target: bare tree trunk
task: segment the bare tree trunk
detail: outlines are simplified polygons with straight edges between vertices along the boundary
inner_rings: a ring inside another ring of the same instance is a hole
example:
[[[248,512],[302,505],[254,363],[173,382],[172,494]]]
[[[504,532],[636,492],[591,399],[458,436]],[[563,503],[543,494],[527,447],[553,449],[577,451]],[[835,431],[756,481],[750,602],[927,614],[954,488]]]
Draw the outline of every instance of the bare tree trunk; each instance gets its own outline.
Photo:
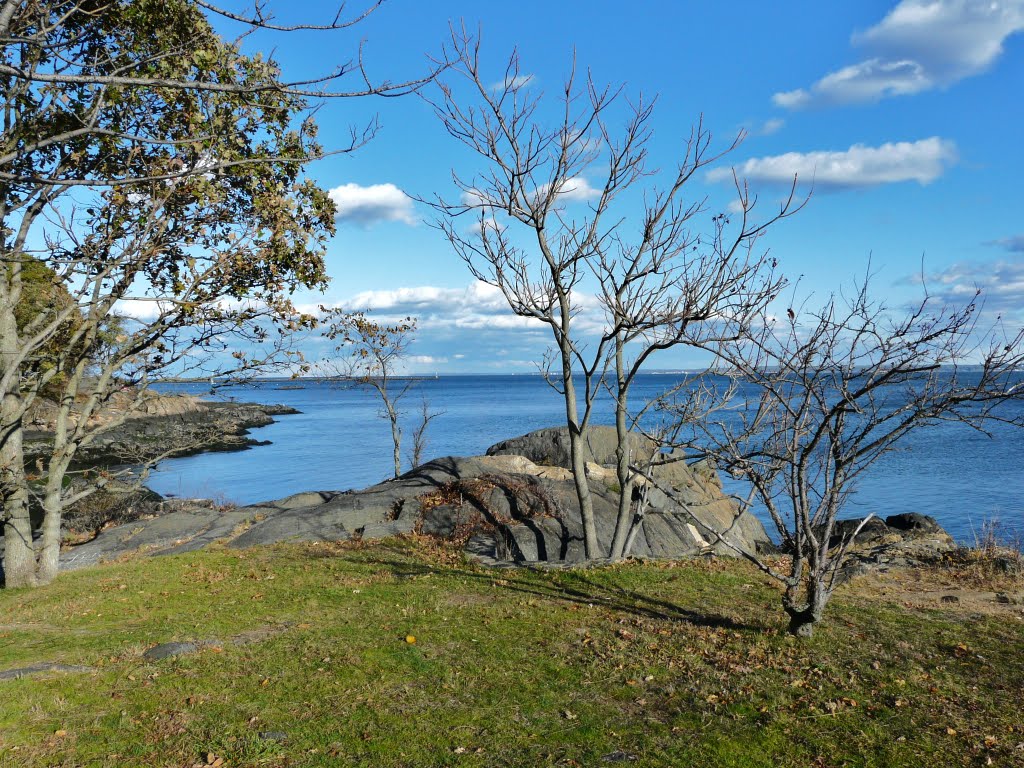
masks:
[[[401,430],[398,419],[398,414],[392,402],[388,400],[386,395],[382,395],[385,399],[386,406],[391,428],[393,447],[394,477],[399,477],[401,473]]]
[[[5,545],[4,564],[5,583],[7,587],[34,586],[36,582],[35,559],[29,503],[29,491],[24,465],[22,417],[24,413],[24,403],[19,393],[20,380],[16,372],[9,377],[7,367],[19,352],[19,342],[13,295],[17,294],[6,283],[3,287],[3,305],[0,309],[0,353],[3,357],[4,377],[8,381],[0,409],[0,499],[4,524]],[[5,265],[4,270],[16,271],[17,264]]]
[[[20,399],[17,394],[8,392],[4,395],[0,420],[0,502],[3,508],[5,545],[4,562],[5,583],[8,588],[32,586],[36,585],[35,552],[33,542],[29,503],[28,485],[24,470],[23,439]]]
[[[48,479],[43,502],[44,517],[42,527],[41,545],[38,556],[37,575],[36,585],[41,586],[51,583],[59,572],[59,559],[61,539],[61,524],[63,508],[61,483],[65,472],[60,472],[56,480],[52,474]]]
[[[790,617],[788,631],[793,635],[799,637],[812,637],[816,625],[823,617],[825,607],[830,596],[829,592],[812,574],[806,588],[806,602],[797,600],[795,594],[799,587],[793,587],[787,590],[783,603],[784,609]]]
[[[630,437],[627,421],[627,384],[625,378],[625,365],[623,345],[621,338],[616,337],[615,359],[617,384],[615,410],[616,442],[616,473],[620,491],[618,495],[618,510],[615,531],[609,556],[613,560],[619,560],[627,555],[627,545],[633,517],[632,491],[634,483],[630,467],[629,442]]]
[[[599,557],[600,550],[594,518],[593,505],[586,469],[586,463],[583,451],[584,432],[579,423],[575,385],[572,376],[571,360],[567,350],[562,349],[562,354],[564,389],[564,398],[566,409],[569,440],[571,466],[576,493],[579,504],[584,537],[585,557],[589,560]]]

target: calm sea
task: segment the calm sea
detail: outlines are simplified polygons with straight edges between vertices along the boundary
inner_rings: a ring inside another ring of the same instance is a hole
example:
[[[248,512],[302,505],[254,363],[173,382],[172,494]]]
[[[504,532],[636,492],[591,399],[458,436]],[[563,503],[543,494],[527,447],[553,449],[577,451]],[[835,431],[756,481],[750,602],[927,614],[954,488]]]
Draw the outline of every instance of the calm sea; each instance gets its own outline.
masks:
[[[272,443],[242,452],[205,454],[166,461],[153,474],[147,484],[162,495],[210,498],[244,504],[274,499],[307,490],[344,490],[364,487],[391,476],[390,432],[374,393],[313,382],[264,382],[257,385],[219,389],[217,397],[242,401],[286,404],[302,413],[278,418],[277,424],[251,431],[252,438]],[[996,519],[1009,531],[1024,532],[1024,430],[997,426],[992,437],[958,424],[944,424],[920,431],[884,458],[861,481],[841,517],[859,517],[871,512],[881,516],[912,510],[933,516],[960,541],[973,543],[984,522]],[[419,380],[403,402],[412,419],[425,397],[433,411],[442,412],[431,424],[424,458],[452,455],[477,455],[504,438],[565,422],[561,398],[537,376],[446,376]],[[670,374],[642,375],[634,387],[634,403],[666,390],[676,379]],[[597,411],[594,423],[611,423],[611,402],[605,397]],[[207,385],[162,385],[163,389],[207,395]],[[1007,415],[1021,410],[1024,404],[1008,405]]]

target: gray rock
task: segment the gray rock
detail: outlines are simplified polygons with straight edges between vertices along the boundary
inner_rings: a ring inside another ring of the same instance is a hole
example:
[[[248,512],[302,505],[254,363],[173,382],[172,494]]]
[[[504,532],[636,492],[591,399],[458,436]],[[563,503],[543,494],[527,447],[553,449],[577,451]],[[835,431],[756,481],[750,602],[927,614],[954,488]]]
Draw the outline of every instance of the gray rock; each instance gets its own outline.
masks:
[[[105,530],[92,540],[81,545],[68,547],[61,554],[61,570],[71,570],[92,565],[130,553],[143,552],[151,555],[172,554],[196,550],[235,534],[241,528],[257,519],[261,513],[259,509],[247,508],[223,510],[213,506],[200,506],[194,501],[192,506],[178,503],[171,506],[172,511],[149,519],[139,520]]]
[[[415,530],[415,525],[412,519],[408,518],[403,520],[399,520],[368,524],[357,532],[365,541],[377,540],[411,533]]]
[[[851,573],[862,573],[879,569],[912,567],[923,563],[934,562],[945,553],[955,550],[957,546],[953,538],[940,527],[933,518],[914,513],[889,516],[883,526],[870,521],[865,529],[870,528],[867,536],[860,535],[849,553],[849,561],[846,567]],[[851,532],[860,521],[840,521]],[[830,543],[838,544],[838,539],[834,536]]]
[[[193,642],[171,642],[156,645],[143,653],[143,658],[149,661],[157,661],[182,655],[196,653],[200,648],[200,644]]]
[[[500,442],[487,449],[487,455],[522,455],[538,465],[571,468],[568,429],[564,427],[552,427],[539,430]],[[595,426],[587,429],[584,447],[584,461],[610,466],[616,461],[615,454],[617,443],[616,431],[613,427]],[[653,453],[655,444],[639,434],[630,434],[630,449],[637,460],[646,461]]]
[[[224,451],[243,450],[254,445],[264,444],[247,437],[250,429],[273,424],[274,416],[298,413],[295,409],[285,406],[248,403],[195,401],[189,408],[181,411],[134,417],[100,435],[90,444],[79,449],[75,457],[76,465],[82,466],[136,463],[163,455],[169,447],[179,447],[172,455],[183,456],[206,451]],[[25,436],[26,463],[47,455],[52,443],[52,435],[44,431],[27,431]]]
[[[12,680],[27,677],[56,672],[61,673],[88,673],[96,671],[93,667],[78,665],[69,665],[53,663],[42,663],[14,669],[0,671],[0,681],[5,680]]]
[[[902,531],[911,531],[923,534],[946,533],[933,517],[928,516],[918,513],[903,513],[886,517],[885,524],[890,528]]]
[[[856,543],[861,544],[878,542],[893,534],[888,525],[879,518],[871,518],[863,527],[857,535]],[[838,546],[850,538],[864,519],[855,519],[839,520],[834,524],[830,541],[830,546]]]

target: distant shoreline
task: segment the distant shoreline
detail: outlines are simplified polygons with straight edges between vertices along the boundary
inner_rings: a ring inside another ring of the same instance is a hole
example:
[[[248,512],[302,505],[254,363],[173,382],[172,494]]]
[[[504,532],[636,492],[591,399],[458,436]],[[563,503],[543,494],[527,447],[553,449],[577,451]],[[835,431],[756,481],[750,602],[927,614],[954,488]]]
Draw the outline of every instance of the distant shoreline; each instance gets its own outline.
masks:
[[[270,376],[255,378],[240,382],[234,382],[213,377],[169,377],[158,380],[153,384],[208,384],[212,383],[216,386],[244,386],[248,384],[273,383],[328,383],[333,382],[358,383],[359,377]],[[433,380],[453,378],[493,378],[506,377],[543,378],[543,374],[536,372],[490,372],[421,373],[393,376],[393,380]],[[641,375],[658,376],[683,376],[704,373],[705,369],[657,369],[641,371]],[[958,371],[964,373],[975,373],[983,370],[981,365],[972,364],[956,366]],[[1024,369],[1016,369],[1013,373],[1024,373]],[[940,366],[940,370],[950,368],[950,366]],[[723,371],[716,375],[726,375]]]

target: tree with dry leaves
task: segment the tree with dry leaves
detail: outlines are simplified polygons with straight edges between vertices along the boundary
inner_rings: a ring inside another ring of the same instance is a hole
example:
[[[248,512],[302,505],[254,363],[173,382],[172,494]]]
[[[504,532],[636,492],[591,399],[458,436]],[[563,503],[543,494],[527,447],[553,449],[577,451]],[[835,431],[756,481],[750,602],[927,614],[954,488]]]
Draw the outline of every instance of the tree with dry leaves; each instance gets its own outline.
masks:
[[[305,163],[324,155],[311,114],[319,98],[406,93],[417,83],[371,85],[360,58],[318,78],[290,83],[272,58],[241,53],[241,40],[258,29],[281,34],[306,28],[339,35],[359,19],[336,17],[322,25],[278,25],[258,3],[249,14],[228,11],[203,0],[1,0],[0,5],[0,80],[4,105],[0,153],[0,385],[0,486],[5,544],[4,573],[7,586],[44,585],[58,569],[61,509],[97,487],[65,484],[77,450],[145,405],[150,381],[168,375],[219,377],[262,371],[287,362],[293,332],[311,323],[288,300],[293,289],[322,287],[327,279],[322,256],[326,238],[333,232],[334,207],[324,191],[302,174]],[[50,455],[31,479],[23,464],[24,416],[42,393],[55,387],[58,410]],[[49,305],[28,319],[18,317],[29,273],[39,263],[72,300]],[[131,393],[131,405],[99,421],[95,418],[117,393]],[[45,514],[40,538],[35,538],[28,512],[31,497],[38,497]],[[240,39],[226,41],[213,28],[218,17],[243,28]],[[335,152],[353,149],[374,135],[375,119]],[[112,344],[100,344],[113,318],[126,317]],[[360,79],[353,89],[344,86],[350,76]]]

